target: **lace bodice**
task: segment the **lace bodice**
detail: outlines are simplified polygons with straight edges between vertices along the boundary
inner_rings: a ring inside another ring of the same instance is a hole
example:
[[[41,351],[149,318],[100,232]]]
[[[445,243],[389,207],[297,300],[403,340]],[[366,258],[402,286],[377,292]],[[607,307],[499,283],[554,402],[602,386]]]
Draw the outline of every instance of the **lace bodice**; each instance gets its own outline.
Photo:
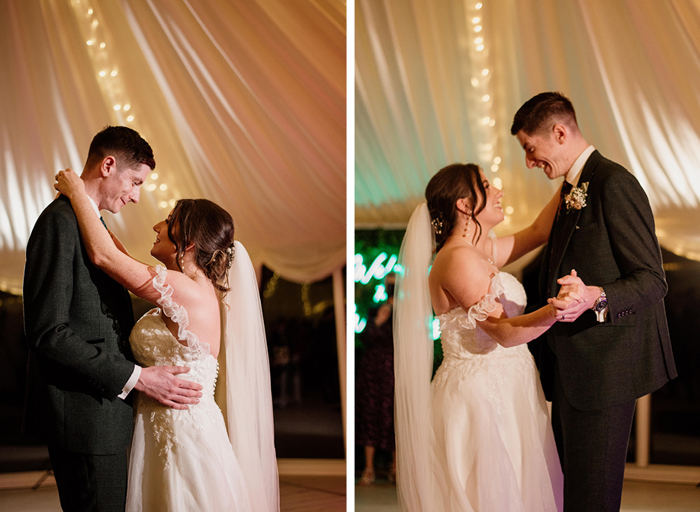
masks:
[[[191,369],[188,373],[179,375],[178,377],[195,381],[203,386],[202,395],[206,396],[213,395],[218,369],[217,360],[211,354],[194,351],[179,342],[172,334],[161,317],[161,308],[155,308],[147,313],[138,321],[133,330],[130,338],[130,342],[134,356],[138,364],[145,367],[166,365],[177,366],[186,366]]]
[[[503,410],[503,397],[502,383],[506,375],[516,372],[522,374],[535,371],[535,364],[526,344],[505,348],[487,335],[475,322],[487,319],[488,313],[496,308],[496,298],[501,304],[509,318],[522,314],[527,303],[525,289],[514,276],[501,272],[492,276],[490,290],[485,297],[466,312],[460,306],[438,317],[442,333],[441,339],[444,358],[432,382],[433,393],[446,385],[449,379],[455,378],[459,385],[471,376],[481,375],[491,403],[497,412]]]
[[[157,301],[167,316],[178,324],[178,338],[188,341],[186,346],[180,343],[170,331],[161,316],[161,308],[155,308],[144,315],[136,324],[132,331],[129,341],[137,363],[145,367],[169,365],[170,366],[186,366],[191,370],[183,374],[178,374],[178,378],[195,381],[203,386],[202,395],[198,404],[189,406],[188,410],[176,410],[162,405],[153,399],[143,394],[137,396],[137,407],[140,412],[150,411],[147,415],[161,456],[165,457],[165,465],[168,466],[173,447],[178,445],[178,438],[175,434],[177,429],[180,433],[185,425],[191,426],[194,432],[205,433],[214,421],[221,420],[221,413],[214,400],[214,390],[218,374],[218,362],[210,353],[208,344],[199,342],[195,334],[187,330],[189,322],[186,310],[171,300],[172,287],[164,283],[167,273],[166,268],[158,266],[158,272],[153,281],[153,285],[161,293],[161,298]]]
[[[178,338],[187,344],[180,343],[169,330],[162,317],[161,308],[155,308],[144,315],[135,326],[129,339],[136,361],[143,366],[152,366],[169,365],[190,367],[190,372],[179,376],[199,383],[203,386],[202,395],[213,395],[218,369],[217,360],[210,355],[209,344],[200,343],[196,335],[188,330],[189,321],[186,309],[176,303],[171,299],[173,288],[165,282],[167,271],[163,266],[157,266],[157,274],[153,280],[153,286],[161,293],[161,298],[157,301],[167,316],[178,324]]]
[[[466,312],[460,306],[437,317],[440,322],[441,338],[444,358],[467,359],[497,351],[510,351],[514,349],[505,349],[478,327],[476,321],[485,320],[490,312],[496,308],[496,298],[501,303],[508,317],[512,317],[522,314],[525,308],[527,300],[525,291],[521,283],[513,275],[503,272],[498,272],[492,278],[489,292],[485,297]]]

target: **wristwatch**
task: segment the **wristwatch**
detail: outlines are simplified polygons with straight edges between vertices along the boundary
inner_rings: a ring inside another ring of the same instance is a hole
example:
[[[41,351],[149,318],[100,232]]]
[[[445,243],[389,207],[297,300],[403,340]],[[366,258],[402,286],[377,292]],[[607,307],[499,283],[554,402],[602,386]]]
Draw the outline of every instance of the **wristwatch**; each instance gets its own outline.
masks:
[[[605,291],[600,287],[600,294],[594,303],[593,308],[592,308],[596,314],[598,322],[601,323],[605,321],[605,313],[608,307],[608,303]]]

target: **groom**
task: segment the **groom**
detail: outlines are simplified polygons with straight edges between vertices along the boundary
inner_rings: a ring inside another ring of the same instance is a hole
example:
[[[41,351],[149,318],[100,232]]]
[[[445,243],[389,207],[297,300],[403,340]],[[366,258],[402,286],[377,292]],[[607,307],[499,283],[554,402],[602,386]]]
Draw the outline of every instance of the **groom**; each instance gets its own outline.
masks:
[[[42,212],[33,229],[27,246],[23,293],[25,333],[30,350],[24,430],[47,443],[63,509],[73,511],[123,511],[125,506],[127,474],[127,450],[132,436],[132,412],[130,391],[136,389],[171,407],[181,409],[198,402],[200,385],[174,376],[189,370],[181,367],[140,368],[133,363],[128,340],[134,321],[130,298],[125,288],[92,265],[82,243],[75,215],[67,198],[60,195]],[[101,208],[117,214],[128,202],[138,202],[141,185],[155,165],[151,146],[129,127],[106,127],[93,138],[81,178],[98,216]]]
[[[564,475],[564,505],[567,512],[619,511],[626,455],[636,398],[652,392],[677,376],[670,343],[663,301],[667,288],[649,200],[635,177],[621,166],[605,158],[585,141],[579,129],[572,103],[560,93],[546,92],[529,99],[515,114],[511,130],[524,149],[527,167],[540,167],[549,179],[565,178],[560,206],[545,252],[540,278],[540,295],[542,300],[560,293],[553,301],[580,298],[582,302],[564,312],[560,322],[546,333],[539,359],[542,384],[548,400],[552,401],[552,423]]]

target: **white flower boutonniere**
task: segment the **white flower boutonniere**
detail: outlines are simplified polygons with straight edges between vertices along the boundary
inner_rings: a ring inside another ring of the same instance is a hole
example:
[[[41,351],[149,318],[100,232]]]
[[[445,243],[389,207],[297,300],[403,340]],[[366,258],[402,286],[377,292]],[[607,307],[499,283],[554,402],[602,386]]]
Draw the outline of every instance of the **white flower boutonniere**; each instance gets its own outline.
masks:
[[[580,210],[587,205],[586,201],[589,182],[585,182],[578,187],[573,187],[570,193],[564,196],[565,203],[567,212],[571,210],[571,209]]]

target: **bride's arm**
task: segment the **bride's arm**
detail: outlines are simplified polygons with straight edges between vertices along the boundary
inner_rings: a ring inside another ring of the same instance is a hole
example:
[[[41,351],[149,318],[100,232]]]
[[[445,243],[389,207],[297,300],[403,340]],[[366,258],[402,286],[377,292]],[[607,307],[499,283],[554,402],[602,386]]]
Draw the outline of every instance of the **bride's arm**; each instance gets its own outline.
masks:
[[[95,214],[94,210],[85,191],[84,183],[73,170],[59,171],[55,188],[68,197],[77,218],[81,236],[89,258],[93,264],[136,295],[154,304],[160,298],[160,294],[152,285],[153,278],[156,274],[155,268],[134,259],[118,248],[117,243],[121,246],[121,242],[115,242],[109,231],[105,229],[100,220]],[[189,290],[194,287],[190,279],[178,272],[168,272],[168,281],[176,291],[175,295],[187,295],[197,290]]]
[[[531,313],[510,318],[506,314],[502,305],[496,297],[493,302],[484,299],[486,295],[492,292],[491,287],[492,280],[487,267],[481,258],[472,254],[468,251],[455,251],[452,258],[438,269],[439,277],[443,287],[466,313],[471,307],[482,301],[485,306],[490,306],[494,308],[485,320],[476,322],[480,328],[493,339],[504,347],[510,347],[529,342],[543,334],[555,323],[562,310],[557,309],[554,305],[549,304]]]
[[[153,304],[160,296],[151,283],[155,269],[130,257],[119,250],[95,213],[86,194],[83,181],[72,170],[60,171],[55,188],[69,197],[73,209],[77,218],[82,239],[89,257],[94,264],[128,289]],[[135,388],[169,407],[177,409],[187,409],[189,404],[195,404],[199,402],[202,386],[196,382],[181,379],[175,376],[189,371],[188,367],[154,366],[141,369]],[[172,272],[174,279],[182,278],[187,279],[184,275]]]
[[[498,260],[496,263],[499,268],[518,259],[533,250],[547,242],[556,214],[560,200],[560,193],[559,189],[545,206],[531,225],[513,235],[497,238],[497,248]]]
[[[128,256],[129,256],[129,254],[126,248],[111,230],[109,230],[109,233],[113,242],[117,248],[119,250],[124,254]]]

